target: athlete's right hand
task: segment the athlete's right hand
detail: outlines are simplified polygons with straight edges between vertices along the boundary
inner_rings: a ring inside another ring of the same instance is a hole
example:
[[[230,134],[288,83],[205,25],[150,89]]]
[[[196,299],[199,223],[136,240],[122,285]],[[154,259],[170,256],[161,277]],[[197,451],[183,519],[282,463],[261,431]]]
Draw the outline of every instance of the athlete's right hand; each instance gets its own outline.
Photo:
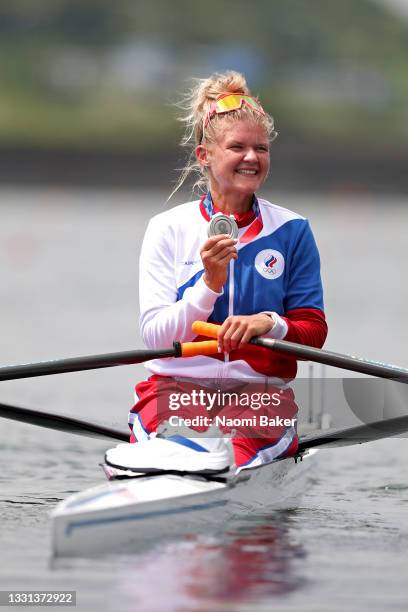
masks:
[[[227,279],[229,262],[233,259],[237,259],[238,255],[236,247],[237,240],[231,238],[225,234],[220,234],[211,237],[204,243],[200,251],[200,255],[204,266],[204,274],[203,279],[207,286],[215,292],[220,293]]]

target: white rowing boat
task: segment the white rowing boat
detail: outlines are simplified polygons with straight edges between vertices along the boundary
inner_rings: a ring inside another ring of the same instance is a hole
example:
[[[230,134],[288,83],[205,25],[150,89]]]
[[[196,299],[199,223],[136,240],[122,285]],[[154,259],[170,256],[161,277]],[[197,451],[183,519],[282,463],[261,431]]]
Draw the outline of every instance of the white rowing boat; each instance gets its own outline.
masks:
[[[73,495],[58,505],[52,513],[53,529],[53,556],[91,556],[101,553],[134,551],[153,539],[166,538],[222,527],[230,520],[247,516],[267,514],[271,511],[297,507],[310,481],[319,447],[335,447],[366,442],[406,432],[408,428],[408,415],[337,430],[326,430],[314,431],[300,437],[298,456],[274,461],[265,465],[243,470],[237,474],[229,474],[208,479],[190,474],[137,475],[105,466],[105,472],[109,478],[117,478],[107,483]]]
[[[90,556],[103,552],[136,550],[145,539],[172,536],[199,531],[210,526],[224,525],[226,520],[254,513],[266,513],[272,510],[296,507],[307,485],[308,477],[317,450],[311,449],[296,461],[292,458],[278,460],[263,466],[242,471],[236,476],[219,477],[209,480],[191,475],[182,476],[171,474],[133,477],[128,479],[115,480],[73,495],[59,504],[52,513],[53,529],[53,556]]]

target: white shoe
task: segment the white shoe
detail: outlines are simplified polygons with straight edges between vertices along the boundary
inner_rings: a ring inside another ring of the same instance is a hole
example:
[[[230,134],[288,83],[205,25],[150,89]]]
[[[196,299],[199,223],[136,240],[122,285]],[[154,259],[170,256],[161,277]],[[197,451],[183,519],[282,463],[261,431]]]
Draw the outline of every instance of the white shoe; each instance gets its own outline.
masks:
[[[123,443],[107,451],[105,455],[105,462],[112,467],[144,473],[162,471],[170,471],[213,474],[227,471],[230,466],[230,455],[227,443],[223,438],[196,437],[192,438],[177,435],[165,438],[159,436],[135,443]]]

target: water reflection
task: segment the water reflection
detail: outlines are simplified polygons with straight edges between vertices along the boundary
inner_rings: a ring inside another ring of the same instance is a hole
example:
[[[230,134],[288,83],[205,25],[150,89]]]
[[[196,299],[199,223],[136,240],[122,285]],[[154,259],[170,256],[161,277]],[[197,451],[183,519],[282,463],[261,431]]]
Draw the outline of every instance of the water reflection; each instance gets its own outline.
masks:
[[[166,544],[144,554],[127,558],[126,575],[122,575],[121,594],[137,605],[137,609],[154,610],[166,608],[166,610],[195,609],[226,609],[239,602],[254,602],[289,594],[304,585],[304,578],[300,576],[297,560],[307,557],[304,548],[294,541],[291,528],[292,512],[281,512],[261,518],[254,517],[234,522],[221,533],[208,535],[189,535],[178,541]],[[155,588],[159,583],[160,589]]]

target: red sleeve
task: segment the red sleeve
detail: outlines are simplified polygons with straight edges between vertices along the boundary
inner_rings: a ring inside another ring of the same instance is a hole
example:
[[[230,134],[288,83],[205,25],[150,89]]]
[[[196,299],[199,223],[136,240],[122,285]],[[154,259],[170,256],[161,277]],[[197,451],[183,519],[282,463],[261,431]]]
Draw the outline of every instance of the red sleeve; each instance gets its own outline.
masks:
[[[300,308],[287,311],[283,317],[288,326],[288,332],[283,340],[307,345],[318,348],[322,347],[326,338],[328,330],[324,312],[318,309],[308,308]]]

